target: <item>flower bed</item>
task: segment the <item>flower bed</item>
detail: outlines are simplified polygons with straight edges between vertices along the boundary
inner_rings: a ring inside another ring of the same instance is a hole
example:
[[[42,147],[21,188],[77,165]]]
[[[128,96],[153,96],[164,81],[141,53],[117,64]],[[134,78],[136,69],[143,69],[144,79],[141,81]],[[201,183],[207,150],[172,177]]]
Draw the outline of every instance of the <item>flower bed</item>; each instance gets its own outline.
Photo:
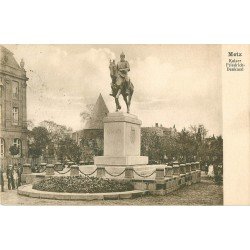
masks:
[[[48,179],[45,179],[37,183],[33,184],[32,188],[37,190],[44,191],[52,192],[71,193],[101,193],[118,192],[129,191],[133,190],[133,186],[132,182],[121,180],[114,180],[98,178],[94,177],[89,177],[75,176],[73,177],[68,176],[64,177],[52,177]]]

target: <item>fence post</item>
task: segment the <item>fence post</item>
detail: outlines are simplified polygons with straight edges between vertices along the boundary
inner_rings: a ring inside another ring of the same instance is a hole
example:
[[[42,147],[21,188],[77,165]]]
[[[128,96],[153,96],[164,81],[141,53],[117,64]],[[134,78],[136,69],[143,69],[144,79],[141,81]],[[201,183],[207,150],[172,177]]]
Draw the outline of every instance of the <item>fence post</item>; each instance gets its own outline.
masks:
[[[161,195],[165,195],[166,191],[166,183],[164,175],[164,170],[165,168],[161,166],[157,166],[159,167],[156,167],[156,173],[155,177],[156,187],[156,194]]]
[[[79,166],[84,165],[85,162],[84,161],[80,161],[79,164]]]
[[[170,178],[174,177],[173,176],[173,170],[172,166],[166,166],[165,169],[165,177]]]
[[[164,167],[156,167],[156,174],[155,179],[158,180],[163,180],[164,178]]]
[[[62,164],[60,162],[56,162],[55,164],[55,168],[53,168],[57,171],[62,171],[63,169]]]
[[[72,165],[70,168],[70,176],[79,176],[79,166],[77,165]]]
[[[195,162],[191,162],[191,171],[195,171],[196,169]]]
[[[97,177],[101,178],[105,176],[105,167],[103,166],[97,166],[97,173],[96,177]]]
[[[177,164],[173,164],[173,175],[178,176],[180,175],[180,166]]]
[[[46,167],[47,163],[41,163],[40,165],[40,169],[41,167],[44,171],[44,168],[46,171]]]
[[[31,165],[27,163],[25,164],[23,164],[23,174],[31,174]]]
[[[31,165],[27,163],[23,164],[23,170],[21,176],[21,182],[24,183],[28,184],[28,180],[30,176],[31,172],[32,174],[31,169]]]
[[[68,163],[68,167],[70,167],[75,164],[75,163],[71,161],[69,162]]]
[[[186,179],[186,173],[185,164],[180,164],[180,169],[181,179],[180,184],[181,186],[185,186],[186,181],[187,177]]]
[[[173,163],[173,177],[174,187],[173,185],[174,190],[178,189],[179,188],[181,183],[180,182],[181,178],[180,177],[180,165],[176,163]]]
[[[192,179],[192,183],[196,183],[196,178],[197,180],[196,175],[196,163],[195,162],[191,162],[191,171]]]
[[[191,172],[191,164],[190,163],[186,163],[186,172],[189,173]]]
[[[54,171],[54,165],[52,164],[47,164],[46,169],[46,175],[54,175],[55,174]]]
[[[200,170],[200,162],[196,162],[195,165],[196,163],[196,170]]]
[[[197,182],[200,182],[201,180],[201,173],[200,166],[200,162],[196,162],[196,166],[197,178]]]
[[[134,179],[134,170],[132,166],[126,166],[125,171],[125,179],[129,180]]]
[[[170,193],[172,191],[173,187],[173,170],[172,166],[165,166],[165,177],[167,178],[166,181],[166,193]]]
[[[185,174],[186,173],[185,164],[180,164],[180,174]]]
[[[190,185],[191,185],[191,178],[192,180],[191,171],[191,164],[190,163],[186,163],[186,171],[187,179],[186,177],[187,181],[186,180],[187,183],[185,184]]]

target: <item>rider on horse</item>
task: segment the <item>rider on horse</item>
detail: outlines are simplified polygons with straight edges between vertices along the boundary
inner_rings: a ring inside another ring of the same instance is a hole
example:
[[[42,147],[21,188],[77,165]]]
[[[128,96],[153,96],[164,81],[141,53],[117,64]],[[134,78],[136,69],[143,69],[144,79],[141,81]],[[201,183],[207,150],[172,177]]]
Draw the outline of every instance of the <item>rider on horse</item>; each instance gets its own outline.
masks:
[[[114,85],[116,84],[118,88],[123,88],[126,90],[126,94],[129,95],[129,89],[128,91],[129,86],[129,82],[130,80],[128,76],[128,72],[130,71],[130,67],[128,61],[125,60],[125,54],[122,52],[120,56],[120,60],[117,64],[117,79],[113,79],[111,76],[112,80],[111,86],[112,90],[112,93],[109,95],[114,96],[114,90],[115,86]],[[114,61],[110,63],[110,67],[112,67],[115,65],[115,61],[113,60]]]

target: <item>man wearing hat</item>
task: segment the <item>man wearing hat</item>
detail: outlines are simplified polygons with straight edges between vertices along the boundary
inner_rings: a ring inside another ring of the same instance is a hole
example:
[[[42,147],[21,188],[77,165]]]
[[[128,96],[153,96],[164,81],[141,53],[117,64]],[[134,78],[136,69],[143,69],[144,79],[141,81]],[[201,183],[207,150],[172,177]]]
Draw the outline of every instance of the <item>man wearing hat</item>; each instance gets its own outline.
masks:
[[[125,83],[126,94],[129,94],[128,87],[129,81],[128,72],[130,71],[130,67],[128,61],[125,60],[125,54],[122,52],[120,56],[120,60],[117,64],[118,76],[117,81],[117,85],[120,86],[124,83]]]

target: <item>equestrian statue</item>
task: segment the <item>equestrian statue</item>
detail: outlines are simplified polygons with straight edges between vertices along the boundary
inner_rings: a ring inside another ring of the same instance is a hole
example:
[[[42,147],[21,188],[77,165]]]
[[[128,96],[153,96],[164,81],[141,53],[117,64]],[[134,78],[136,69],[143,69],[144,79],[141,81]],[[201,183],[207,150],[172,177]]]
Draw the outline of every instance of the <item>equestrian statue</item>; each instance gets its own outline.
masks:
[[[127,107],[127,113],[131,112],[130,111],[130,107],[132,96],[134,91],[134,87],[128,76],[128,72],[130,71],[130,67],[128,61],[125,60],[125,54],[122,52],[120,56],[120,61],[119,61],[116,66],[115,60],[110,60],[110,64],[109,66],[110,72],[110,76],[112,80],[111,85],[111,89],[112,91],[110,95],[114,97],[115,98],[116,108],[116,112],[120,110],[121,108],[119,101],[119,96],[122,95]]]

